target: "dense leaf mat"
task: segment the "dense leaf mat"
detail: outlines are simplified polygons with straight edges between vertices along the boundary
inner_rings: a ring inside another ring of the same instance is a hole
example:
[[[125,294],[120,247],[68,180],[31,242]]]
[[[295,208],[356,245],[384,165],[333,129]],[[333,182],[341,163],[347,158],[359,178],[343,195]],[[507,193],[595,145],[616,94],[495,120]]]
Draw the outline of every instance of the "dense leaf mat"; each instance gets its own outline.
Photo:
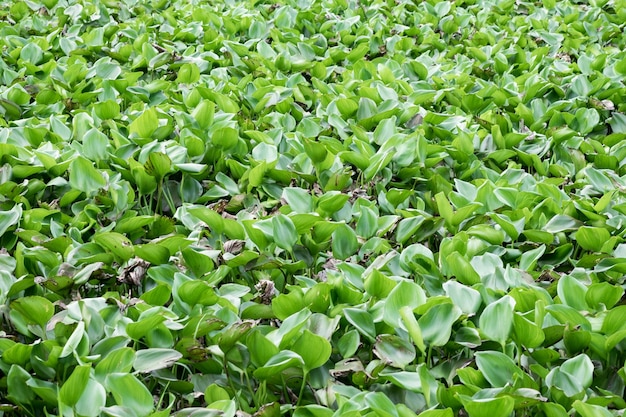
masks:
[[[4,0],[0,4],[0,292],[2,331],[0,341],[0,415],[126,416],[380,416],[384,417],[619,416],[625,411],[626,277],[626,49],[624,0],[557,1],[469,0],[444,1],[342,0],[229,1],[209,0]]]

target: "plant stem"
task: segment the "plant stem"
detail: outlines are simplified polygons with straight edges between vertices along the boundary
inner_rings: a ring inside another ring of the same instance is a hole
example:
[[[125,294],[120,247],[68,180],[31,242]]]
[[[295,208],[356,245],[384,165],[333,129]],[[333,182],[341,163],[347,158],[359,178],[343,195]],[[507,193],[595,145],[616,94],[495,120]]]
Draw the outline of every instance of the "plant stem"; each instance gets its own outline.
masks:
[[[159,182],[159,183],[157,191],[157,199],[155,211],[159,214],[162,214],[161,205],[161,200],[163,188],[163,182],[162,178]]]
[[[304,393],[306,385],[307,377],[308,377],[308,373],[306,370],[303,372],[303,376],[301,385],[300,390],[298,395],[298,399],[296,405],[297,406],[299,406],[301,403]]]

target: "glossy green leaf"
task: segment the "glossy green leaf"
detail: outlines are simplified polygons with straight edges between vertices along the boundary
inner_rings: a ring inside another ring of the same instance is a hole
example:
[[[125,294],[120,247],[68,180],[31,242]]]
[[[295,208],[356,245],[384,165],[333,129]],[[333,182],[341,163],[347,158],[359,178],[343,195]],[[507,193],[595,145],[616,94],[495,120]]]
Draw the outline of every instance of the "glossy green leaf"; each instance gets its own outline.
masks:
[[[347,308],[343,310],[344,316],[348,322],[354,326],[360,333],[372,342],[374,342],[376,337],[376,331],[373,320],[371,316],[368,312],[361,309],[355,308]]]
[[[494,398],[480,399],[473,399],[462,395],[462,399],[465,409],[470,417],[486,417],[493,416],[495,414],[506,416],[510,415],[513,411],[515,404],[515,400],[509,396],[503,396]]]
[[[130,374],[113,373],[106,377],[105,387],[112,395],[117,405],[127,407],[138,416],[146,416],[153,411],[154,407],[153,398],[146,386],[134,376]]]
[[[523,372],[510,357],[502,353],[494,351],[487,351],[483,352],[478,352],[475,354],[477,367],[493,387],[502,387],[508,384],[513,384],[515,379],[523,377]]]
[[[82,365],[75,368],[69,377],[62,386],[59,391],[59,399],[64,405],[73,406],[80,400],[82,395],[86,388],[89,378],[91,367],[87,365]]]
[[[170,367],[178,361],[183,356],[179,351],[169,349],[150,348],[152,349],[143,349],[136,352],[135,360],[133,366],[134,369],[139,372],[149,372],[160,369]]]
[[[8,385],[7,390],[9,398],[19,404],[29,405],[28,404],[35,399],[35,394],[27,384],[31,377],[29,373],[21,367],[17,365],[12,365],[8,372],[7,379]]]
[[[103,382],[105,376],[112,373],[126,373],[131,370],[135,359],[135,352],[132,348],[126,347],[122,347],[107,354],[95,367],[95,373]]]
[[[140,138],[151,138],[152,134],[156,131],[159,126],[159,121],[156,110],[155,108],[149,108],[143,112],[131,122],[128,128],[131,135],[135,135]]]
[[[212,143],[215,145],[225,149],[232,148],[237,144],[239,137],[237,130],[229,127],[225,127],[216,130],[213,134],[211,138]]]
[[[13,226],[18,224],[20,219],[22,215],[22,207],[19,205],[15,205],[11,210],[5,211],[0,211],[0,237],[6,233],[9,228]]]
[[[375,343],[373,352],[384,362],[392,366],[403,369],[415,359],[416,353],[414,346],[406,340],[394,335],[378,335]]]
[[[402,281],[397,284],[389,294],[384,305],[383,317],[386,323],[393,327],[401,327],[402,320],[400,310],[404,307],[408,307],[412,310],[422,304],[426,301],[426,295],[420,286],[410,281]]]
[[[456,306],[451,303],[433,305],[418,321],[418,323],[422,333],[422,337],[425,343],[432,346],[442,346],[447,343],[450,338],[453,324],[462,314],[461,310]]]
[[[266,337],[258,331],[253,331],[247,336],[246,345],[249,349],[252,362],[258,367],[265,365],[273,356],[279,353],[279,349]]]
[[[319,367],[326,363],[330,357],[332,349],[331,345],[328,340],[305,329],[302,334],[290,348],[302,358],[306,370],[311,370]]]
[[[306,191],[300,188],[288,187],[283,190],[283,197],[287,202],[294,212],[299,213],[308,213],[313,211],[313,200],[310,194]]]
[[[286,250],[291,251],[298,240],[298,234],[295,226],[292,220],[284,215],[280,214],[272,218],[272,229],[274,237],[274,240],[279,247]]]
[[[358,249],[358,240],[355,231],[347,225],[343,224],[338,226],[332,234],[332,246],[333,254],[337,259],[344,260],[356,253]]]
[[[604,244],[609,240],[610,236],[609,231],[603,228],[583,226],[576,231],[575,238],[578,243],[583,249],[595,252],[600,252]]]
[[[103,248],[112,253],[124,261],[130,260],[134,253],[134,248],[131,241],[125,236],[119,233],[113,232],[104,232],[98,234],[93,237],[93,241]]]
[[[91,378],[88,379],[84,390],[75,406],[76,412],[81,415],[92,417],[98,416],[101,414],[101,410],[106,404],[106,390],[100,383]]]
[[[145,170],[147,174],[154,176],[157,181],[159,181],[163,178],[169,173],[172,168],[172,161],[167,155],[160,152],[154,152],[149,155],[148,159],[144,165]]]
[[[461,310],[465,314],[471,315],[476,313],[482,303],[482,300],[479,291],[467,286],[461,284],[455,281],[448,281],[443,284],[443,287],[446,293]]]
[[[44,327],[52,317],[55,311],[54,305],[47,299],[39,296],[30,296],[26,297],[20,298],[11,303],[11,308],[20,313],[28,323],[39,325],[40,327]]]
[[[588,308],[587,303],[585,302],[587,287],[575,278],[569,275],[564,275],[559,280],[557,290],[559,297],[563,303],[577,310],[587,310]]]
[[[96,169],[91,161],[83,157],[75,158],[70,165],[70,185],[76,189],[81,191],[89,195],[94,193],[106,185],[106,181],[101,172]]]
[[[488,338],[504,345],[508,338],[512,329],[513,323],[513,313],[515,305],[515,300],[509,296],[505,296],[488,305],[481,314],[479,320],[479,326],[482,333]]]
[[[274,355],[261,367],[254,371],[254,377],[261,379],[266,379],[279,374],[288,368],[304,366],[304,361],[299,355],[294,352],[288,350],[284,350]]]
[[[337,344],[338,349],[343,358],[347,358],[353,356],[357,351],[360,344],[360,339],[359,332],[355,329],[349,331],[342,335]]]
[[[588,404],[577,400],[573,402],[573,407],[581,417],[609,417],[614,415],[606,408],[598,405]]]

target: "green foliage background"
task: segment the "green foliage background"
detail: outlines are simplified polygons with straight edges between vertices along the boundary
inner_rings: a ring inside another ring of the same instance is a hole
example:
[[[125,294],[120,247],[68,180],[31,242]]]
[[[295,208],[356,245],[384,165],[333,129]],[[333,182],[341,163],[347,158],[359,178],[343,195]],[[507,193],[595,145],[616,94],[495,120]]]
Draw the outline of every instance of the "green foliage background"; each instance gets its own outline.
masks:
[[[449,1],[317,0],[253,1],[182,0],[0,1],[0,415],[127,416],[433,416],[615,416],[624,413],[626,327],[624,297],[626,265],[626,49],[624,0],[564,1],[463,0]]]

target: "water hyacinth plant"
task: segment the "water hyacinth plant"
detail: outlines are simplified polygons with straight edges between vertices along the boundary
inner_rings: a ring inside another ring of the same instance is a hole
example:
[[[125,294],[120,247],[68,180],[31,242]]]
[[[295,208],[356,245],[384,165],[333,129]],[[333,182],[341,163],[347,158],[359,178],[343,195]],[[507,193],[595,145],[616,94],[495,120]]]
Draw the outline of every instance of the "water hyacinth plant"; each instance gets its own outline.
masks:
[[[626,69],[626,1],[406,0],[0,0],[0,414],[10,416],[235,416],[358,417],[621,416],[624,412],[626,329],[624,297],[626,266]]]

